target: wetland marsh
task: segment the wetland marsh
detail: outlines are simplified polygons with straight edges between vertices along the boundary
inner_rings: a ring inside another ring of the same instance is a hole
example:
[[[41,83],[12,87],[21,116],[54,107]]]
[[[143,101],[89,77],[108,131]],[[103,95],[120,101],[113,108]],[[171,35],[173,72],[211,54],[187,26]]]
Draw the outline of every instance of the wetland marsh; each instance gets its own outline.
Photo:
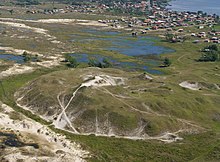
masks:
[[[114,31],[110,31],[91,29],[83,29],[84,34],[88,34],[84,38],[80,33],[72,35],[72,42],[78,45],[78,46],[86,44],[87,48],[88,49],[84,48],[77,53],[70,54],[75,57],[78,62],[88,63],[90,59],[95,59],[99,61],[103,60],[105,58],[109,60],[115,67],[127,68],[131,70],[138,70],[145,71],[152,74],[163,74],[160,70],[156,69],[161,63],[160,54],[173,53],[175,50],[161,46],[155,44],[161,39],[154,37],[150,36],[142,35],[136,37],[132,37],[130,33],[126,33]]]

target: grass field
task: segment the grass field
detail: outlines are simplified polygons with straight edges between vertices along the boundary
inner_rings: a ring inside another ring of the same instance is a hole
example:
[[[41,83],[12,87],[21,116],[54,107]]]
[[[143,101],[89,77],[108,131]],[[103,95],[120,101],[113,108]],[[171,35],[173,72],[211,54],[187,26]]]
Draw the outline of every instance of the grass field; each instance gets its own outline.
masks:
[[[168,71],[166,76],[171,88],[176,92],[175,95],[163,95],[158,98],[158,95],[152,96],[148,96],[148,102],[152,104],[152,108],[156,111],[174,115],[183,118],[190,119],[206,127],[210,131],[200,134],[184,135],[184,139],[183,141],[171,144],[166,144],[155,141],[137,141],[102,137],[74,135],[52,128],[57,132],[65,133],[69,138],[82,144],[84,148],[88,149],[95,155],[89,161],[148,161],[214,161],[218,161],[219,159],[218,153],[220,144],[218,138],[219,126],[217,121],[213,123],[207,115],[207,111],[213,111],[218,113],[219,97],[217,96],[204,96],[200,93],[209,93],[219,95],[219,92],[207,90],[203,90],[202,92],[192,92],[189,90],[181,90],[178,86],[173,84],[185,80],[205,81],[200,77],[202,76],[206,78],[206,82],[216,83],[218,80],[215,75],[218,71],[214,70],[219,66],[219,63],[198,63],[193,60],[201,54],[197,51],[201,48],[195,45],[195,47],[191,44],[185,43],[187,44],[176,44],[171,46],[177,48],[176,49],[176,53],[169,55],[173,63],[171,67],[163,69],[164,71]],[[49,124],[36,116],[26,111],[15,106],[13,99],[13,95],[17,90],[28,82],[42,75],[58,70],[62,70],[64,68],[58,68],[53,70],[41,70],[33,73],[11,77],[2,81],[3,86],[7,97],[5,97],[2,89],[0,89],[1,95],[1,100],[10,105],[27,116],[45,124]],[[185,54],[185,48],[187,45],[194,48],[193,52],[189,49],[186,57],[181,57],[181,56]],[[163,107],[157,106],[158,102],[164,103]],[[168,47],[172,45],[163,43]],[[190,67],[193,71],[186,70]],[[150,94],[154,94],[158,92],[150,92]],[[190,96],[184,96],[185,93]],[[186,110],[177,110],[183,108]],[[179,56],[182,58],[178,61]],[[187,67],[183,64],[187,63]],[[178,75],[180,71],[182,75]],[[175,106],[179,104],[179,108]],[[213,108],[209,106],[213,104]]]
[[[104,137],[86,136],[74,135],[57,129],[51,128],[55,131],[67,135],[68,138],[81,143],[84,148],[90,150],[94,156],[88,161],[124,161],[126,158],[126,161],[173,161],[219,161],[218,151],[219,152],[220,141],[218,140],[219,136],[215,131],[192,135],[185,135],[183,141],[171,144],[165,144],[160,142],[154,141],[137,141],[121,139],[109,138]],[[27,82],[48,72],[49,71],[40,71],[32,74],[19,76],[8,79],[3,82],[4,88],[7,93],[7,99],[4,95],[1,88],[1,100],[10,105],[17,110],[21,112],[27,116],[36,120],[42,123],[47,124],[47,123],[35,116],[23,110],[16,107],[11,99],[13,99],[13,94],[18,88],[22,86]]]
[[[140,97],[140,100],[145,102],[156,112],[192,121],[197,124],[205,128],[206,131],[200,133],[182,134],[184,140],[175,143],[167,144],[161,142],[155,141],[130,140],[113,138],[89,136],[75,135],[54,128],[50,126],[54,131],[64,134],[71,140],[79,142],[84,148],[89,150],[94,156],[87,161],[117,161],[140,162],[159,161],[163,162],[168,161],[176,161],[181,162],[190,161],[194,162],[211,161],[220,161],[220,147],[219,134],[220,128],[219,124],[220,120],[220,112],[219,108],[220,102],[220,91],[209,87],[212,84],[219,84],[220,74],[220,62],[198,62],[196,61],[201,55],[200,49],[204,48],[207,44],[204,43],[194,44],[189,40],[183,43],[170,43],[162,40],[156,42],[157,44],[174,49],[173,53],[161,55],[162,58],[167,57],[171,59],[172,63],[170,67],[163,68],[155,67],[164,72],[164,75],[158,76],[154,76],[157,80],[166,84],[162,87],[148,90],[142,94],[135,93],[129,94],[133,97]],[[41,69],[29,74],[25,74],[14,76],[1,80],[0,97],[3,102],[11,106],[17,111],[43,124],[50,124],[39,117],[17,106],[14,100],[14,93],[24,86],[28,83],[40,77],[45,77],[49,74],[64,73],[67,67],[62,65],[53,69]],[[100,48],[106,45],[104,41],[97,41],[93,44],[77,43],[66,43],[65,47],[81,52],[94,53],[100,53],[104,55],[113,56],[119,59],[123,59],[127,61],[135,61],[126,56],[103,50]],[[79,33],[81,28],[75,26],[69,32],[70,27],[62,28],[59,33],[57,31],[61,26],[54,27],[52,33],[60,40],[64,41],[68,39],[70,34]],[[201,82],[208,85],[200,91],[193,91],[185,88],[181,88],[178,84],[184,81],[188,81]],[[11,45],[15,44],[14,47],[21,48],[28,50],[34,50],[27,46],[27,41],[20,41],[17,45],[15,40],[7,38],[3,38],[2,42]],[[42,41],[35,50],[39,52],[46,52],[50,51],[51,44],[47,44]],[[163,122],[160,118],[154,117],[154,121],[158,122],[155,127],[154,133],[158,131],[157,128],[164,128]],[[44,28],[51,29],[51,25],[43,25]],[[83,20],[83,18],[90,19],[86,15],[80,15]],[[73,18],[72,15],[65,15],[65,18]],[[7,66],[1,66],[1,71],[6,69]],[[170,124],[170,130],[177,123]],[[126,71],[126,75],[134,74]],[[89,35],[79,35],[86,38]],[[76,13],[75,17],[80,18]],[[140,72],[135,72],[135,74],[140,74]],[[119,90],[115,88],[115,93]],[[56,18],[60,18],[58,15]]]

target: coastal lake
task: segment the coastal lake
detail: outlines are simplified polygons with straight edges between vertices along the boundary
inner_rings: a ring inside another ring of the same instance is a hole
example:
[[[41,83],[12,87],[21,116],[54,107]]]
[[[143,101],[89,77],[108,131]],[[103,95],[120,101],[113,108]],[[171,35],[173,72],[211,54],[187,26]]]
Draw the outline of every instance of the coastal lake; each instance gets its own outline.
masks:
[[[215,14],[220,15],[220,0],[173,0],[168,4],[172,5],[167,7],[175,11],[203,11],[208,13],[209,14]]]
[[[113,31],[103,31],[92,29],[86,29],[82,32],[87,33],[85,37],[79,34],[72,34],[72,42],[88,43],[92,46],[96,41],[103,42],[103,46],[100,48],[106,52],[113,53],[113,55],[108,56],[107,54],[103,55],[102,52],[98,53],[91,53],[93,52],[87,53],[83,51],[80,53],[74,53],[70,55],[75,57],[78,62],[84,63],[88,63],[90,59],[94,59],[102,62],[103,59],[108,59],[112,63],[114,67],[121,68],[126,68],[132,70],[138,70],[145,71],[152,74],[162,74],[161,70],[156,70],[155,67],[157,67],[161,64],[161,60],[159,58],[160,54],[170,53],[174,52],[174,50],[160,46],[156,45],[155,41],[159,41],[159,39],[155,37],[152,37],[140,34],[138,37],[132,37],[131,34],[123,34],[119,32]],[[120,59],[116,57],[117,54],[124,55],[128,59]]]

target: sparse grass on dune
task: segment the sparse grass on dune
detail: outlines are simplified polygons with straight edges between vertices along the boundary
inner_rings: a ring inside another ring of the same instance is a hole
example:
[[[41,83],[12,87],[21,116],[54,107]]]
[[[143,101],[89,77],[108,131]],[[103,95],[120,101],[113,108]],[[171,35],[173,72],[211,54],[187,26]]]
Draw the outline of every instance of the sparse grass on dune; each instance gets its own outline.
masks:
[[[194,161],[199,157],[205,161],[212,159],[218,162],[218,156],[212,156],[212,154],[215,154],[218,147],[219,141],[214,133],[210,132],[205,132],[207,133],[203,133],[196,135],[190,135],[184,136],[184,141],[178,143],[166,144],[155,141],[143,141],[139,140],[135,141],[131,140],[121,139],[102,137],[96,137],[92,135],[90,136],[77,136],[66,133],[67,137],[82,144],[83,148],[90,149],[93,156],[89,161],[95,162],[100,161],[126,161],[130,162],[137,161],[144,162],[142,161],[151,162],[159,161],[157,162],[174,161],[184,162],[187,161]]]
[[[184,135],[184,140],[179,143],[168,144],[152,141],[135,141],[122,139],[88,136],[82,136],[74,135],[61,131],[62,133],[67,134],[68,137],[83,144],[88,149],[92,151],[96,156],[89,160],[94,161],[123,161],[125,157],[127,161],[168,161],[172,160],[181,161],[189,161],[199,157],[203,159],[216,158],[211,156],[216,149],[218,142],[217,135],[210,132],[192,135]],[[167,89],[163,95],[164,89],[153,89],[144,93],[141,98],[155,111],[162,114],[172,114],[173,116],[185,119],[189,119],[202,126],[203,126],[209,130],[218,131],[219,129],[216,122],[210,120],[208,115],[214,111],[218,112],[218,107],[207,97],[201,95],[200,92],[194,92],[189,90],[185,90],[178,86],[179,85],[169,83],[169,81],[167,86],[171,88],[174,92],[170,93]],[[56,79],[56,73],[61,77],[64,73],[62,71],[54,73],[48,75]],[[161,121],[162,118],[155,116],[154,121]],[[65,71],[69,74],[65,76],[75,77],[71,75],[72,71]],[[124,75],[119,71],[114,71],[118,75]],[[158,123],[157,126],[162,127],[163,123]],[[110,68],[105,72],[111,72]],[[19,85],[15,90],[23,84],[17,84]],[[117,123],[118,118],[114,119]],[[71,83],[70,79],[66,79]],[[174,126],[170,124],[170,128]],[[60,131],[61,130],[54,130],[60,132]],[[43,77],[47,78],[49,77],[45,76]],[[129,157],[125,156],[129,154]],[[20,82],[21,80],[15,81]],[[22,83],[24,84],[27,80]],[[116,93],[117,89],[115,89]]]

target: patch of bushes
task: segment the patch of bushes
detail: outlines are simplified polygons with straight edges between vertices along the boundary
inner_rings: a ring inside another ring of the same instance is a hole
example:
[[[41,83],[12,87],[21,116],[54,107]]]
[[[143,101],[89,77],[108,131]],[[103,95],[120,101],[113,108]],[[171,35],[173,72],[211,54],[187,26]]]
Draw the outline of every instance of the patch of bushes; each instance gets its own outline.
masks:
[[[71,68],[76,68],[79,64],[76,59],[72,56],[68,55],[66,55],[65,58],[65,62],[68,62],[67,66]]]
[[[212,62],[219,61],[220,59],[220,52],[217,45],[214,44],[206,47],[202,50],[203,52],[201,56],[198,60],[198,61],[203,62]]]
[[[105,58],[101,61],[99,61],[94,59],[90,59],[88,63],[89,66],[92,67],[107,68],[108,68],[112,67],[112,63],[107,59]]]

